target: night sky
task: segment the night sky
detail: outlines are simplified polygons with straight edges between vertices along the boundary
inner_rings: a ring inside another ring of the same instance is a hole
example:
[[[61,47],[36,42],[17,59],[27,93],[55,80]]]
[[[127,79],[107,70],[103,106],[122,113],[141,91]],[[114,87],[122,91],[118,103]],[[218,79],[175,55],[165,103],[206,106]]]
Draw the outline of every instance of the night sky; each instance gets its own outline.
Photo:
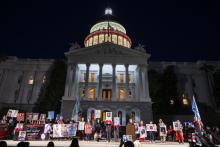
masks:
[[[194,0],[186,1],[171,1],[163,0],[159,1],[155,0],[147,1],[149,0],[113,0],[101,0],[75,1],[77,0],[61,1],[32,0],[24,1],[16,0],[0,2],[0,54],[11,56],[16,56],[24,58],[64,58],[64,52],[68,51],[71,42],[77,42],[83,46],[83,42],[85,38],[89,33],[91,26],[95,24],[104,13],[104,9],[109,5],[113,9],[113,13],[116,18],[126,29],[133,43],[132,47],[140,43],[148,47],[147,52],[151,54],[151,60],[182,61],[211,60],[220,60],[220,54],[218,53],[220,49],[220,14],[218,1],[198,1]]]

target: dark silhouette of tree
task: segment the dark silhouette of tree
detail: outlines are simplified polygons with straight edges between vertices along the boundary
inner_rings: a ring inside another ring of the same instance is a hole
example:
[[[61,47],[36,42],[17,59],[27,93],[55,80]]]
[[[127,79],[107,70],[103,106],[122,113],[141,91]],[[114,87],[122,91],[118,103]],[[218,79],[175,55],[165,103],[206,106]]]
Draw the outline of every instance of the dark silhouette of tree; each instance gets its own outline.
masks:
[[[66,65],[64,61],[62,60],[55,60],[52,66],[47,75],[47,79],[44,85],[42,86],[40,95],[35,107],[34,107],[33,111],[38,112],[45,113],[48,111],[54,111],[57,113],[61,112],[60,111],[61,103],[61,99],[64,93],[65,84],[66,72]]]

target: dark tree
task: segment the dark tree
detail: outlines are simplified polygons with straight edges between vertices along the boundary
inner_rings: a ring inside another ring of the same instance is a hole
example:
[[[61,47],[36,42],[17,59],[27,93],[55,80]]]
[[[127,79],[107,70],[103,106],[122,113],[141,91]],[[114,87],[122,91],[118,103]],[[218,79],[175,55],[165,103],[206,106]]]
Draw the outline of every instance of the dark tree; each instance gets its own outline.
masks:
[[[48,111],[54,111],[57,113],[61,112],[60,111],[61,103],[61,99],[64,93],[65,84],[66,72],[66,65],[64,61],[62,60],[55,60],[51,68],[48,72],[47,80],[46,81],[44,85],[42,86],[40,95],[35,107],[34,107],[33,111],[44,113],[45,113]]]
[[[216,99],[216,104],[218,109],[220,110],[220,70],[218,70],[214,73],[213,78],[214,76],[214,92]]]

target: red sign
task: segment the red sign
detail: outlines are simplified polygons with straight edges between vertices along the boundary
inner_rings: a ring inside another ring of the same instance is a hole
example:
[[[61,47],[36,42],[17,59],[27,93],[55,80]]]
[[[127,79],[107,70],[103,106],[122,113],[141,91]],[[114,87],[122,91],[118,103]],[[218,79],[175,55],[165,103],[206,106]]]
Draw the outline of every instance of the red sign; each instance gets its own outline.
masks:
[[[24,120],[24,115],[26,114],[22,113],[18,113],[17,120],[19,122],[23,122]]]

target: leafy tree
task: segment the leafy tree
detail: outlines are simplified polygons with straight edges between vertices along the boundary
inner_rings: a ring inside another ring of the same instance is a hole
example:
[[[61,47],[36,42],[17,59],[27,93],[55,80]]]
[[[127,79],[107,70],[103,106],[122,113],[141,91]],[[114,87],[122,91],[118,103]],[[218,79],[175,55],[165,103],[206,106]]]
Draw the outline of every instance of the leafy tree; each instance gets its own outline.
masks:
[[[64,93],[66,73],[66,65],[64,61],[62,60],[55,60],[50,70],[49,70],[47,79],[45,85],[42,86],[41,92],[38,100],[35,107],[34,107],[33,111],[44,113],[45,113],[52,110],[58,113],[60,112],[61,100],[62,97]]]

